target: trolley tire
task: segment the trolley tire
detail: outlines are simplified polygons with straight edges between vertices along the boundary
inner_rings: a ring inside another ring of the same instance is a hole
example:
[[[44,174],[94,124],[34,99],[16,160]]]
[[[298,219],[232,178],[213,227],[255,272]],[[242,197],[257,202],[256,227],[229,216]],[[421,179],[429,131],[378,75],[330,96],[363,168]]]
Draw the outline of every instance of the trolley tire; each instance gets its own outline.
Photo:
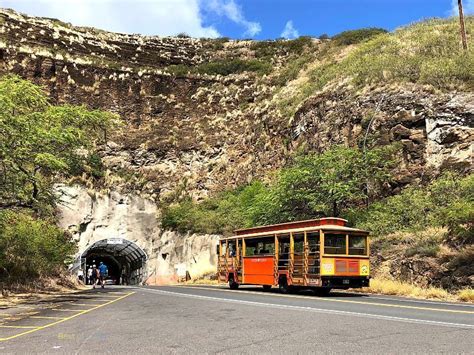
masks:
[[[271,290],[272,286],[270,285],[263,285],[263,289],[264,291],[268,291]]]
[[[238,289],[239,285],[238,283],[234,282],[234,280],[232,279],[230,280],[229,281],[229,288],[233,290],[234,290]]]
[[[287,294],[289,292],[289,288],[286,279],[281,279],[279,283],[279,289],[280,293],[285,294]]]

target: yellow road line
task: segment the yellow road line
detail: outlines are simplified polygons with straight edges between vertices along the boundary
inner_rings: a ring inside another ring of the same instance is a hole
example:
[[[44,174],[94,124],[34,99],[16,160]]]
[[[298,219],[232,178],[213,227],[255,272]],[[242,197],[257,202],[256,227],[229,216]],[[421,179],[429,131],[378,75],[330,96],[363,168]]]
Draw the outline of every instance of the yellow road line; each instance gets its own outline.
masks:
[[[0,325],[0,328],[8,328],[25,329],[35,329],[38,327],[36,326],[16,326],[4,325]]]
[[[81,309],[53,309],[54,311],[69,312],[82,312],[87,310]]]
[[[50,323],[43,326],[37,327],[28,331],[23,332],[9,337],[1,338],[0,337],[0,342],[13,339],[18,337],[32,333],[64,322],[68,320],[72,319],[81,315],[92,311],[105,306],[113,303],[131,295],[135,293],[136,292],[131,292],[129,293],[124,295],[120,297],[103,304],[100,305],[87,310],[81,311],[81,312],[65,318],[63,318],[55,322]]]
[[[344,303],[359,304],[376,306],[397,308],[408,309],[414,309],[418,310],[431,311],[453,313],[470,314],[474,314],[474,311],[455,310],[449,309],[444,309],[427,307],[400,305],[380,303],[360,301],[344,300],[327,298],[323,298],[319,297],[321,298],[316,298],[317,301],[321,301],[334,302]],[[308,296],[290,295],[277,294],[243,290],[234,290],[214,288],[197,287],[179,286],[178,287],[194,289],[213,290],[224,292],[245,293],[273,296],[275,297],[294,298],[298,298],[302,299],[311,300]]]

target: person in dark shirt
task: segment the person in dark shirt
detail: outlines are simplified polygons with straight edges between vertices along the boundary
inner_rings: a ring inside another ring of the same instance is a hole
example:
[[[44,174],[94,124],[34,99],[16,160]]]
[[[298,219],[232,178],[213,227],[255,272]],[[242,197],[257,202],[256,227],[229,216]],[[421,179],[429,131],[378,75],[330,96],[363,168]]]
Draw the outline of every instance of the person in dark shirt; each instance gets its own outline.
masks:
[[[105,287],[105,279],[108,275],[108,269],[106,265],[102,262],[100,262],[99,269],[99,278],[102,289],[103,288]]]

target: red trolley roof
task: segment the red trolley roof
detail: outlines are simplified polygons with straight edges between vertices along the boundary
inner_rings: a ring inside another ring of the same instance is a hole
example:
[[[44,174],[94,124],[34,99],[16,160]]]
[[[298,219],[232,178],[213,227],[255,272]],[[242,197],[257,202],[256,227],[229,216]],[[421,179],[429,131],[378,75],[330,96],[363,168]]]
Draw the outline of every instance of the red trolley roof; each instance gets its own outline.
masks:
[[[248,234],[270,232],[275,232],[284,230],[315,227],[327,225],[340,226],[344,227],[347,223],[347,220],[341,218],[331,217],[326,218],[314,219],[309,220],[290,222],[278,224],[241,229],[235,231],[235,235],[239,236]]]

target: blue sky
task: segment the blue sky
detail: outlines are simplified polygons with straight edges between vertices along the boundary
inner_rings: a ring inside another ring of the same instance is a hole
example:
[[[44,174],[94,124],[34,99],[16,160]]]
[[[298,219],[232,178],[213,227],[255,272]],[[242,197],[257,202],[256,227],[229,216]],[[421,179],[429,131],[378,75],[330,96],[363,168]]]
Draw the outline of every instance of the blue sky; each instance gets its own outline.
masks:
[[[53,17],[77,25],[91,26],[118,32],[147,34],[148,35],[173,35],[184,32],[196,37],[213,37],[224,36],[234,38],[248,38],[263,39],[283,37],[292,38],[301,35],[310,35],[317,36],[325,33],[332,35],[345,30],[366,27],[381,27],[391,30],[403,25],[428,17],[445,17],[455,14],[457,0],[0,0],[0,7],[12,8],[30,15]],[[466,14],[474,14],[474,0],[463,0]]]

